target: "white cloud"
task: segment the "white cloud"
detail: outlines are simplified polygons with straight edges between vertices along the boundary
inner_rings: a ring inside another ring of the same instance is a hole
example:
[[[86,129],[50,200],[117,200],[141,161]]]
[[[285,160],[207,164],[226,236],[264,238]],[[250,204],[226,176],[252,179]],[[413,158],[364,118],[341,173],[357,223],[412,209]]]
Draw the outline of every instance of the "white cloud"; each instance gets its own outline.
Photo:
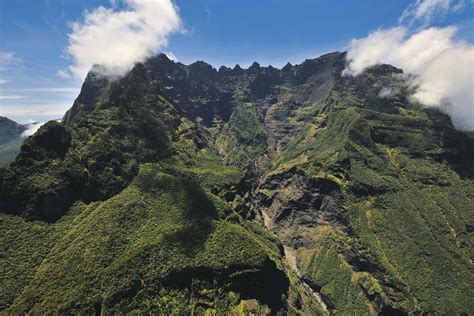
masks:
[[[378,97],[383,98],[387,98],[392,96],[400,92],[398,88],[386,87],[382,87],[378,94]]]
[[[11,67],[21,64],[22,60],[20,57],[16,56],[16,54],[12,52],[8,52],[4,51],[0,53],[0,71],[3,71]]]
[[[462,42],[454,44],[449,48],[444,50],[422,69],[414,82],[419,86],[413,97],[420,102],[431,107],[439,107],[451,116],[454,125],[459,128],[474,131],[474,46]]]
[[[173,54],[175,53],[169,52],[164,52],[165,55],[171,60],[175,62],[179,61],[178,60],[178,58]]]
[[[460,0],[458,3],[453,5],[451,9],[454,12],[459,12],[463,10],[469,6],[469,2],[472,4],[470,5],[474,4],[474,1],[472,0]]]
[[[418,0],[409,6],[403,13],[398,22],[408,21],[413,22],[416,20],[421,20],[428,21],[432,19],[434,15],[443,13],[447,12],[450,6],[450,0]]]
[[[347,54],[347,59],[349,63],[343,74],[352,75],[357,75],[359,74],[368,67],[381,62],[382,59],[387,63],[393,63],[391,53],[399,46],[407,30],[403,28],[394,28],[387,30],[379,30],[370,34],[365,38],[352,40],[349,46],[349,50]]]
[[[414,73],[420,72],[428,66],[438,56],[444,51],[451,48],[456,45],[453,38],[456,32],[456,27],[436,28],[430,28],[409,35],[408,29],[403,27],[397,27],[386,30],[379,30],[369,34],[366,38],[352,40],[349,47],[347,58],[350,62],[348,66],[345,70],[345,74],[356,75],[360,74],[363,70],[370,66],[381,63],[393,64],[400,67],[407,72]]]
[[[412,80],[412,85],[418,87],[412,98],[428,107],[438,107],[450,115],[456,127],[468,130],[474,130],[474,46],[462,41],[456,41],[454,37],[456,32],[456,27],[448,27],[444,28],[429,28],[410,35],[406,28],[397,28],[386,30],[379,30],[362,39],[352,40],[347,57],[349,62],[344,74],[357,75],[370,66],[383,63],[387,63],[401,68],[406,72],[416,75]]]
[[[45,122],[31,122],[27,125],[27,129],[24,131],[23,131],[21,136],[24,137],[30,136],[34,134]]]
[[[9,83],[11,81],[8,80],[0,79],[0,85]]]
[[[66,70],[58,70],[56,74],[59,78],[66,79],[72,78],[71,77],[70,73]]]
[[[60,117],[70,108],[71,104],[62,102],[43,102],[39,103],[31,103],[26,105],[12,104],[2,104],[0,108],[0,116],[12,117],[23,116],[31,117],[36,116],[53,116]]]
[[[461,40],[456,39],[457,27],[451,26],[441,28],[427,27],[411,31],[408,27],[397,26],[389,29],[380,29],[371,33],[367,37],[351,41],[347,55],[348,65],[344,71],[345,75],[359,75],[368,67],[381,63],[391,64],[402,69],[406,72],[414,75],[410,82],[411,86],[416,88],[412,99],[428,107],[436,107],[450,115],[454,125],[458,128],[466,130],[474,130],[474,45]],[[430,19],[439,12],[445,10],[459,10],[455,7],[465,4],[461,1],[455,2],[444,0],[418,0],[404,12],[401,21],[408,16],[423,20]]]
[[[72,58],[73,63],[66,72],[83,79],[93,65],[101,65],[101,74],[112,77],[122,75],[131,69],[135,63],[141,62],[158,50],[167,45],[168,37],[173,33],[181,30],[181,21],[178,13],[178,9],[171,0],[125,0],[126,10],[117,11],[101,6],[92,11],[85,11],[83,22],[76,22],[71,25],[72,31],[69,35],[69,44],[66,49],[66,54]],[[62,72],[57,75],[64,76]]]
[[[80,90],[79,88],[69,87],[50,87],[46,88],[27,88],[13,89],[3,90],[6,91],[15,91],[30,92],[51,93],[58,93],[73,94],[77,94],[81,91]]]
[[[24,98],[22,97],[24,96],[12,95],[0,95],[0,100],[16,100]]]
[[[427,24],[434,19],[439,16],[445,15],[450,12],[458,12],[464,9],[467,5],[465,0],[417,0],[409,6],[403,13],[399,20],[400,23],[407,22],[411,25],[417,22]]]

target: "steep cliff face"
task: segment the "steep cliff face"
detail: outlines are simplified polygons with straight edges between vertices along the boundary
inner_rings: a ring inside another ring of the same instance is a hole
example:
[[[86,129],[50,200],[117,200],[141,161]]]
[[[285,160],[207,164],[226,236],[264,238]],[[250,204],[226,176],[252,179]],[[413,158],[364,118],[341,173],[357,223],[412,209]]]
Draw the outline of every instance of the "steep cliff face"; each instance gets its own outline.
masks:
[[[85,81],[81,93],[61,123],[49,122],[25,142],[14,164],[0,170],[0,216],[5,233],[0,242],[5,257],[0,262],[4,287],[0,295],[1,308],[9,313],[26,312],[146,312],[219,313],[359,314],[420,312],[431,313],[472,313],[473,286],[474,140],[453,128],[447,115],[424,109],[408,101],[409,89],[400,70],[388,65],[375,66],[356,78],[341,76],[345,63],[345,53],[331,53],[295,66],[288,64],[282,70],[253,64],[249,69],[221,67],[218,71],[202,61],[186,66],[159,55],[135,67],[125,78],[111,82],[91,72]]]

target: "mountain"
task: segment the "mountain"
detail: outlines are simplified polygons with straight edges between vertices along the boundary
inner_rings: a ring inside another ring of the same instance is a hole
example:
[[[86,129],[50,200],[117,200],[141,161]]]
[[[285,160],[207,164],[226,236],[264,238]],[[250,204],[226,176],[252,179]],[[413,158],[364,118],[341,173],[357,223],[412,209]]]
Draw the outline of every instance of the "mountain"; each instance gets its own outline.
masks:
[[[15,122],[5,117],[0,117],[0,144],[4,144],[20,136],[22,132],[26,130],[27,129],[26,127]]]
[[[14,162],[0,170],[1,271],[0,308],[5,314],[136,313],[171,314],[406,314],[410,313],[469,314],[474,311],[473,233],[474,221],[474,139],[454,129],[448,116],[410,102],[410,88],[401,70],[385,64],[373,67],[356,77],[342,76],[346,54],[337,52],[278,69],[254,64],[247,69],[222,67],[218,70],[201,61],[186,66],[159,55],[135,66],[125,77],[112,82],[97,75],[98,68],[89,73],[78,97],[61,122],[50,121],[26,139]]]
[[[13,160],[20,150],[20,147],[23,140],[21,136],[22,134],[27,128],[26,126],[19,124],[5,117],[0,117],[0,165],[5,164]]]

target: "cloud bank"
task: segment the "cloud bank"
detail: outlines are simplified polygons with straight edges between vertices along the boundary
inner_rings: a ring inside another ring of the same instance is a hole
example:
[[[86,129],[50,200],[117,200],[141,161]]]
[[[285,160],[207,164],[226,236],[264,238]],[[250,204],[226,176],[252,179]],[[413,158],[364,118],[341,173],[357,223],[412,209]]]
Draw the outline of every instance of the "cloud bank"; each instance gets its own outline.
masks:
[[[67,56],[71,57],[73,62],[67,70],[60,70],[57,74],[64,78],[70,74],[83,80],[93,65],[100,65],[100,73],[105,76],[112,77],[121,76],[130,70],[135,63],[142,61],[167,44],[168,36],[182,29],[181,20],[178,13],[178,9],[171,0],[125,0],[126,9],[118,11],[101,6],[94,10],[85,12],[83,21],[72,23],[72,32],[68,35],[69,43],[65,50]]]
[[[416,88],[416,92],[412,95],[413,99],[428,107],[436,107],[450,115],[455,127],[465,130],[474,130],[474,45],[454,38],[458,29],[454,26],[442,28],[429,27],[411,31],[407,26],[400,26],[389,29],[381,29],[371,33],[367,37],[351,40],[347,57],[348,65],[343,73],[355,76],[361,73],[368,67],[378,64],[385,63],[394,65],[415,76],[410,83]],[[449,10],[460,3],[453,4],[449,1],[426,0],[417,2],[410,9],[413,15],[418,18],[430,17],[440,10]]]
[[[29,121],[27,124],[27,129],[22,132],[21,137],[27,137],[32,135],[36,133],[36,131],[46,122],[37,122]]]

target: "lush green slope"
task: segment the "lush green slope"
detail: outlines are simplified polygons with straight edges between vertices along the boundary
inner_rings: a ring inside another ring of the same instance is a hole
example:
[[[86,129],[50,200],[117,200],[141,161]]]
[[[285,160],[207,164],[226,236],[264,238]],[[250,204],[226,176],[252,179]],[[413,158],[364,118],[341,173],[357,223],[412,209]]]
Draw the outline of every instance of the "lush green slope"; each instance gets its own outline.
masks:
[[[47,123],[33,137],[28,138],[15,162],[7,169],[2,169],[2,213],[3,235],[1,239],[4,256],[0,263],[2,274],[2,308],[11,313],[30,312],[34,314],[53,312],[67,313],[80,310],[85,313],[148,311],[168,314],[172,311],[185,313],[211,311],[223,312],[248,310],[263,311],[286,309],[280,298],[287,292],[288,281],[282,269],[278,240],[267,232],[245,221],[222,200],[240,181],[242,173],[238,168],[224,165],[207,138],[209,133],[184,117],[179,108],[160,96],[159,88],[140,85],[144,73],[132,74],[140,78],[125,78],[121,82],[105,83],[103,91],[119,90],[120,96],[109,95],[96,103],[93,111],[82,113],[66,126],[56,122]]]
[[[86,207],[76,219],[73,227],[57,242],[39,266],[35,275],[22,293],[10,308],[12,312],[29,311],[40,314],[55,310],[64,312],[79,308],[87,312],[130,312],[136,310],[165,313],[193,311],[211,309],[226,311],[238,304],[239,295],[246,298],[258,298],[261,302],[270,305],[279,300],[280,291],[284,290],[285,276],[267,254],[278,256],[278,249],[270,249],[264,238],[254,235],[236,222],[221,219],[230,211],[223,209],[223,203],[205,193],[196,184],[162,172],[154,165],[144,165],[134,183],[117,195],[95,207]],[[258,292],[270,278],[275,286]]]
[[[328,304],[336,311],[370,313],[375,311],[465,313],[474,310],[472,302],[474,275],[472,271],[472,230],[474,203],[473,171],[474,143],[465,135],[453,129],[447,117],[441,114],[406,105],[400,96],[388,101],[371,99],[373,91],[366,91],[363,99],[336,86],[334,92],[321,104],[310,107],[315,111],[302,129],[295,133],[288,145],[274,160],[272,169],[264,177],[257,193],[261,201],[255,209],[264,211],[270,226],[285,242],[296,248],[303,276],[313,286],[319,289]],[[305,190],[324,197],[310,202]],[[303,228],[292,229],[304,215]],[[369,72],[366,79],[374,86]],[[336,193],[339,189],[343,200]],[[308,207],[313,212],[304,212]]]
[[[185,67],[160,55],[136,67],[122,79],[110,82],[90,72],[74,105],[61,122],[49,122],[25,142],[17,159],[7,168],[0,168],[0,219],[2,226],[0,268],[0,311],[11,314],[85,313],[232,314],[398,314],[415,313],[471,314],[474,310],[470,297],[474,296],[473,250],[474,204],[474,140],[454,129],[446,115],[410,103],[408,88],[398,69],[385,65],[375,67],[356,78],[340,76],[345,66],[345,54],[335,53],[280,70],[255,64],[248,69],[222,67],[218,71],[201,61]],[[387,87],[393,92],[386,97],[379,94]]]

